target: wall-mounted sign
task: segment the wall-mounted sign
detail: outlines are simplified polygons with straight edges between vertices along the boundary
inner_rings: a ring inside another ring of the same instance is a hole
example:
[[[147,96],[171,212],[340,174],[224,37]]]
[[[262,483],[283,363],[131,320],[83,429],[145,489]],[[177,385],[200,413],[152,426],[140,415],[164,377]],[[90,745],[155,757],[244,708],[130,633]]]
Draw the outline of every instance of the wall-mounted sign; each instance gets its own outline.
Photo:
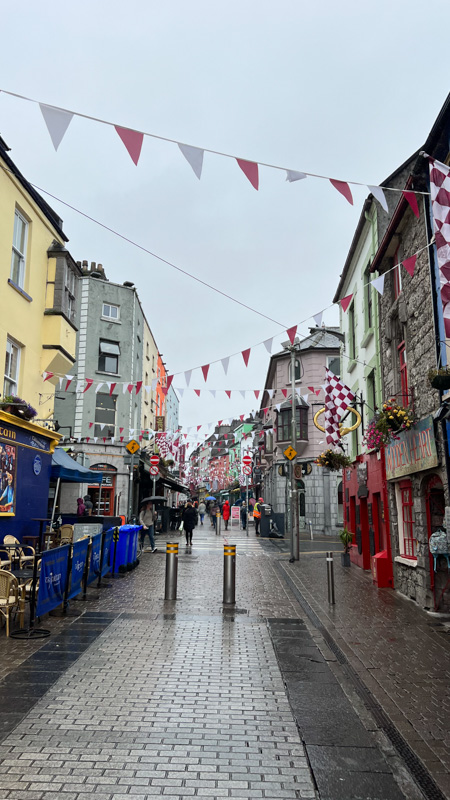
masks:
[[[165,417],[163,416],[156,416],[155,419],[155,428],[157,432],[163,432],[165,429]]]
[[[33,461],[33,470],[35,475],[37,476],[40,474],[42,466],[42,460],[40,456],[36,455]]]
[[[398,434],[398,438],[385,448],[386,462],[386,476],[388,480],[393,479],[416,472],[432,468],[439,464],[435,441],[433,423],[433,419],[431,415],[417,423],[408,431]]]
[[[13,516],[15,512],[16,478],[17,454],[17,449],[15,445],[11,444],[4,444],[0,443],[0,516]]]

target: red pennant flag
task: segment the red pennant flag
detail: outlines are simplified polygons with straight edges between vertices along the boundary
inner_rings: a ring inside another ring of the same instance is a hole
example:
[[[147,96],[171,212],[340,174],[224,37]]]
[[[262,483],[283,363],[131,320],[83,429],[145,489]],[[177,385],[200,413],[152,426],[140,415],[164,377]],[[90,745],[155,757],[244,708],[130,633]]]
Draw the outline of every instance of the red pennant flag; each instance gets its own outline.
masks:
[[[89,429],[92,428],[92,427],[94,423],[92,422],[90,422],[89,425]]]
[[[254,390],[254,393],[257,400],[259,398],[260,390]]]
[[[69,378],[71,379],[68,379],[65,387],[65,391],[67,391],[73,379],[74,378]]]
[[[229,398],[230,400],[231,398],[231,390],[225,390],[225,392]]]
[[[137,131],[131,129],[123,128],[119,126],[115,126],[116,131],[124,144],[133,162],[137,165],[139,160],[143,141],[143,134]]]
[[[351,205],[353,205],[353,199],[349,184],[338,180],[330,179],[331,184],[344,196]]]
[[[106,437],[101,437],[103,438],[103,442],[106,443],[106,439],[107,441]]]
[[[208,374],[210,366],[209,364],[208,364],[201,367],[203,374],[205,382],[207,381]]]
[[[112,396],[112,394],[117,384],[116,383],[112,383],[110,387],[109,395]]]
[[[203,425],[198,425],[197,428],[197,433],[199,431],[202,426]]]
[[[242,421],[244,420],[244,416],[246,415],[243,414],[241,415],[240,416],[240,420]]]
[[[417,260],[417,255],[415,255],[403,261],[402,263],[404,267],[412,278],[413,274],[414,275],[416,260]]]
[[[53,372],[45,372],[44,375],[44,382],[48,380],[55,375],[54,374]]]
[[[251,348],[249,348],[243,351],[242,350],[242,354],[246,368],[248,366],[249,356],[250,356]]]
[[[134,386],[135,385],[131,383],[129,384],[128,384],[127,388],[129,393],[131,394]]]
[[[137,381],[136,386],[136,394],[138,394],[141,389],[142,385],[143,385],[143,381]]]
[[[292,346],[294,342],[298,326],[297,325],[292,327],[286,331]]]
[[[315,393],[315,388],[313,386],[309,386],[307,387],[310,392]]]
[[[281,389],[282,392],[285,398],[287,397],[287,391],[289,390],[285,389]]]
[[[85,441],[88,442],[90,441],[90,437],[85,437]]]
[[[161,389],[163,394],[165,395],[163,396],[167,396],[168,391],[168,387],[166,385],[165,387],[161,387],[163,388]]]
[[[224,420],[220,420],[219,422],[218,420],[218,426],[220,427],[223,421]]]
[[[405,198],[409,204],[416,218],[419,218],[420,215],[416,196],[414,192],[410,191],[403,190],[402,193]]]
[[[143,440],[143,436],[141,434],[139,437],[139,441],[142,441]]]
[[[120,436],[120,442],[123,442],[124,437],[122,436]]]
[[[87,378],[86,379],[86,385],[83,391],[84,394],[93,384],[93,379]]]
[[[119,433],[122,434],[124,429],[122,426],[120,429],[119,427]]]
[[[319,389],[315,391],[316,396],[319,396],[321,389]]]
[[[353,295],[353,293],[341,299],[340,302],[342,308],[345,314],[351,302]]]
[[[258,165],[257,163],[237,158],[236,160],[239,166],[255,189],[258,190],[259,186],[259,182]]]
[[[201,390],[197,389],[194,390],[194,392],[198,395],[196,396],[200,396],[200,394]]]
[[[166,381],[167,390],[169,390],[173,380],[173,374],[167,376],[167,383]]]

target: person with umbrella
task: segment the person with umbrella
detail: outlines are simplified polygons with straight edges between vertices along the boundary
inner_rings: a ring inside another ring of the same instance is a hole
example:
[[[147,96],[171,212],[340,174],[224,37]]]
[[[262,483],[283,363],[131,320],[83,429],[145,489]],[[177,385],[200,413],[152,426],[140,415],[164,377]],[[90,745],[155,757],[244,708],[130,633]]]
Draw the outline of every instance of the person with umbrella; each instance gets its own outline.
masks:
[[[154,527],[156,519],[156,513],[152,504],[148,498],[147,498],[142,501],[142,506],[139,518],[139,523],[143,526],[141,534],[141,548],[143,551],[144,545],[145,537],[147,533],[150,541],[151,552],[153,553],[158,550],[155,546],[154,531]]]

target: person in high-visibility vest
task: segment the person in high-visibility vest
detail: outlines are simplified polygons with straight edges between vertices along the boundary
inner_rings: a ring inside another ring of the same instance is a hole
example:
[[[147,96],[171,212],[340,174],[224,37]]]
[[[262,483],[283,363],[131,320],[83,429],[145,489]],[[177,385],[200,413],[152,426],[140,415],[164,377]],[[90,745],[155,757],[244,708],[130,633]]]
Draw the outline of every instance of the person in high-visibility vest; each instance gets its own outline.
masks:
[[[255,504],[253,510],[253,516],[255,524],[255,532],[256,536],[259,536],[259,528],[261,516],[261,511],[260,504],[264,502],[263,498],[259,498],[259,499]]]

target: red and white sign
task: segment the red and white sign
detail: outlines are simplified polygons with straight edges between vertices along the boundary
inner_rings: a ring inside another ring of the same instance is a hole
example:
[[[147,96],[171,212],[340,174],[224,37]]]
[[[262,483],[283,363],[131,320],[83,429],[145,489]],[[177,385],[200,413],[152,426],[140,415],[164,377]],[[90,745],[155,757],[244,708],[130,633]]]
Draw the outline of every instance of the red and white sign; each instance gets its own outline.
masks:
[[[251,455],[244,455],[242,458],[242,463],[245,465],[251,465],[253,460]]]
[[[244,464],[242,468],[242,470],[243,474],[248,476],[251,475],[252,471],[252,467],[249,465]]]
[[[159,470],[158,466],[155,466],[151,465],[149,470],[151,475],[157,475],[159,471]]]
[[[154,466],[158,467],[160,459],[161,458],[157,455],[152,455],[150,458],[150,462],[152,466]]]

